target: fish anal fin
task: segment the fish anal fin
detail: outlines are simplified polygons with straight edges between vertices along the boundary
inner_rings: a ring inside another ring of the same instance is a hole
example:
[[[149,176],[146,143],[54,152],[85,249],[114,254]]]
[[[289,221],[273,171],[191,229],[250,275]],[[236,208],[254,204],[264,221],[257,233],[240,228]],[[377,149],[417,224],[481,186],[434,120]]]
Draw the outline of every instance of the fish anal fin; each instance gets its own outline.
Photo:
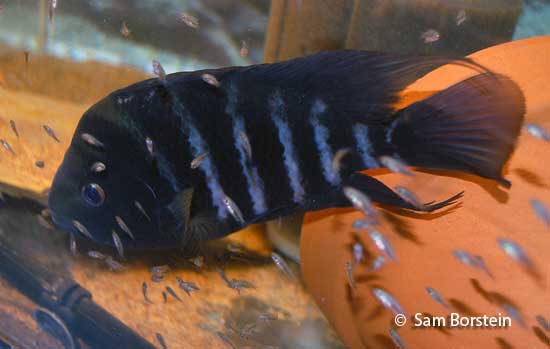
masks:
[[[414,211],[427,212],[431,212],[445,207],[455,203],[462,197],[464,192],[461,192],[445,200],[438,202],[433,201],[425,204],[419,207],[413,205],[404,199],[383,183],[374,178],[364,174],[356,173],[349,177],[346,185],[349,185],[365,193],[372,201],[382,205],[386,205],[398,208],[401,208]],[[345,197],[342,203],[348,203],[344,206],[349,206],[349,201]]]

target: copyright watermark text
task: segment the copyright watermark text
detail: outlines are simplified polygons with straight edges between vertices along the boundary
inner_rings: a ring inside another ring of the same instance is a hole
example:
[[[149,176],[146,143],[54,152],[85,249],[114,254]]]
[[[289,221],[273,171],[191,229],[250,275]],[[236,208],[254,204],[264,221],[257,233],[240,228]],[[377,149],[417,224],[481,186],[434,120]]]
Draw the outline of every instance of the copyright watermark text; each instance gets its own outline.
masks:
[[[411,319],[412,325],[415,328],[488,328],[507,328],[512,326],[512,318],[508,316],[505,316],[500,313],[493,315],[469,316],[465,316],[458,313],[451,313],[447,316],[433,316],[423,313],[415,313]],[[405,326],[407,322],[407,317],[403,314],[397,314],[394,319],[395,324],[400,327]]]

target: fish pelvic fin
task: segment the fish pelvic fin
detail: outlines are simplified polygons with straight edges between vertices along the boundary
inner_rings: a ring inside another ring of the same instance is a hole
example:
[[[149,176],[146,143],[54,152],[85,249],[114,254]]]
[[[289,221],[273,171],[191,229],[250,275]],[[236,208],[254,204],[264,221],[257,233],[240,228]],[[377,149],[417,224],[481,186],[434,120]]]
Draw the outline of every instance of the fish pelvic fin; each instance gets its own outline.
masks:
[[[462,81],[428,98],[413,104],[397,112],[393,121],[385,131],[386,141],[392,145],[397,155],[411,165],[425,168],[457,170],[496,180],[506,187],[510,187],[511,183],[502,177],[503,168],[513,151],[525,116],[525,101],[522,91],[513,81],[503,75],[481,74]]]

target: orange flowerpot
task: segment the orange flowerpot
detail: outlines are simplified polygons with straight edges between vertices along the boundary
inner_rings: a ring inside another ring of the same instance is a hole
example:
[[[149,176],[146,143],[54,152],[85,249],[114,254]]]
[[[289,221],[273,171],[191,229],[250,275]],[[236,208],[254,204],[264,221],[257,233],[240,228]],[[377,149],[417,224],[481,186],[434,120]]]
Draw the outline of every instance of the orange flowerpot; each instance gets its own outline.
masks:
[[[410,188],[425,201],[444,199],[460,191],[466,190],[462,202],[452,210],[423,215],[401,215],[392,213],[380,229],[389,239],[398,257],[398,262],[388,262],[377,272],[369,272],[370,264],[378,252],[365,231],[351,229],[351,223],[362,215],[354,210],[336,210],[308,215],[302,231],[301,251],[302,267],[308,287],[347,345],[353,348],[393,348],[388,329],[394,327],[409,348],[550,348],[550,332],[546,332],[535,318],[540,314],[550,321],[550,230],[536,216],[530,204],[530,198],[539,198],[550,208],[550,143],[541,141],[522,131],[517,148],[508,165],[505,175],[514,184],[508,191],[491,181],[454,172],[420,172],[411,180],[381,170],[372,174],[391,187],[402,184]],[[506,43],[477,52],[470,57],[496,72],[509,76],[521,87],[526,97],[527,109],[526,120],[550,129],[550,36]],[[451,312],[472,316],[507,314],[503,307],[505,303],[515,305],[526,326],[513,317],[511,327],[474,329],[442,328],[416,328],[411,318],[416,312],[446,317]],[[444,66],[419,80],[404,91],[402,105],[448,87],[474,73],[461,67]],[[399,328],[393,323],[394,314],[382,306],[372,293],[373,286],[391,292],[407,312],[408,324]],[[534,267],[527,271],[500,249],[497,238],[508,238],[520,244],[534,263]],[[361,241],[366,248],[367,260],[354,268],[355,289],[349,288],[346,276],[345,263],[353,259],[351,247],[355,240]],[[462,264],[452,255],[455,248],[482,256],[493,277],[482,271]],[[436,289],[452,308],[447,309],[430,297],[426,290],[428,286]]]

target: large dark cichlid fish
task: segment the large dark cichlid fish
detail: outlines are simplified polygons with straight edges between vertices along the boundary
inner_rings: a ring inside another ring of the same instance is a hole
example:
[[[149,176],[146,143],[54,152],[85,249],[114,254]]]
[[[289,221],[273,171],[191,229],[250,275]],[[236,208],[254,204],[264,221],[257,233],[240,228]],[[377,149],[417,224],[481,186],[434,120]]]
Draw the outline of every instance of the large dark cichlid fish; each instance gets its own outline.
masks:
[[[496,180],[506,186],[510,184],[500,174],[513,149],[525,115],[524,98],[518,86],[507,78],[490,72],[469,59],[441,57],[411,57],[363,51],[335,51],[321,53],[280,63],[169,74],[165,79],[150,79],[114,92],[89,109],[80,120],[71,144],[57,173],[48,198],[53,220],[64,229],[85,235],[101,243],[112,244],[112,231],[117,232],[125,246],[143,248],[190,246],[201,240],[223,237],[248,225],[299,212],[351,205],[341,190],[345,185],[364,191],[376,203],[413,210],[417,209],[379,181],[358,171],[380,167],[379,156],[388,155],[421,168],[457,170]],[[398,93],[430,69],[446,63],[455,63],[477,70],[479,74],[401,110],[395,110],[391,107],[398,99]],[[336,173],[331,163],[334,153],[343,148],[352,149]],[[422,210],[431,211],[455,202],[458,195],[442,202],[423,206]]]

